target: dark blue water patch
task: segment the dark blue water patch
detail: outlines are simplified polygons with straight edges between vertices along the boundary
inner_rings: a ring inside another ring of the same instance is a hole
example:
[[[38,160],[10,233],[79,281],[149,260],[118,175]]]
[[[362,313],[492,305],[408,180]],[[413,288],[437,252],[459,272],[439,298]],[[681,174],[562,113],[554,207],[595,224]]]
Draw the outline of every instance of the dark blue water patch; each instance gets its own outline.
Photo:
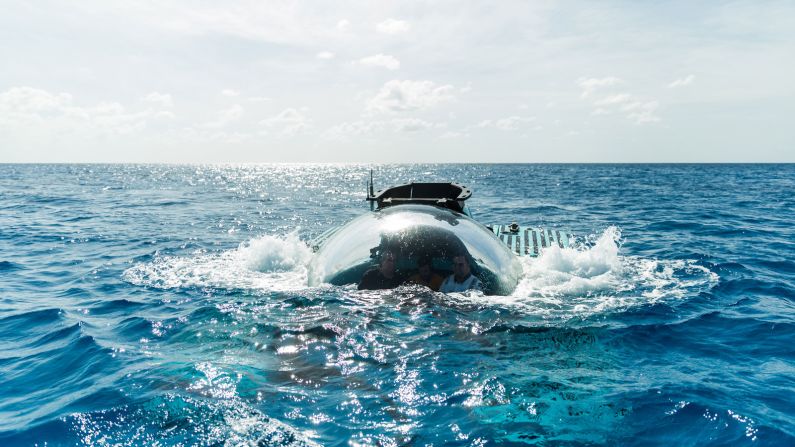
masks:
[[[7,239],[10,244],[22,247],[32,248],[38,252],[41,253],[51,250],[51,247],[42,247],[37,244],[51,244],[56,243],[60,244],[67,240],[67,235],[55,234],[51,233],[47,234],[32,234],[28,231],[21,231],[20,229],[6,228],[2,234],[3,239]]]
[[[702,303],[693,305],[692,302],[699,299],[708,303],[713,300],[708,293],[703,293],[689,301],[657,303],[633,307],[618,311],[607,319],[602,315],[595,315],[585,318],[568,320],[567,325],[576,327],[581,326],[589,327],[594,326],[615,327],[638,326],[664,324],[684,318],[688,315],[700,313],[706,304]]]
[[[136,341],[142,337],[152,337],[153,322],[145,318],[139,317],[128,317],[116,322],[114,331],[117,337],[122,340],[127,340]]]
[[[4,369],[5,385],[10,390],[18,392],[26,388],[18,385],[36,383],[43,385],[56,383],[62,380],[68,380],[71,374],[84,368],[94,368],[98,366],[87,362],[83,363],[81,357],[101,353],[102,349],[91,336],[78,334],[77,338],[72,336],[75,331],[65,331],[69,338],[63,339],[64,343],[58,345],[47,351],[34,353],[30,356],[14,358],[15,362],[9,362]],[[63,375],[64,371],[68,371],[67,375]],[[71,356],[70,352],[78,355]]]
[[[635,346],[647,353],[652,350],[660,355],[680,352],[703,359],[712,357],[723,360],[730,358],[738,359],[744,357],[743,361],[751,364],[774,357],[795,359],[791,353],[785,353],[782,349],[790,338],[795,336],[795,324],[768,322],[753,318],[742,318],[735,314],[727,314],[722,311],[713,311],[676,323],[638,326],[624,329],[616,329],[616,334],[624,334],[621,342],[627,346]],[[725,327],[733,327],[731,332],[724,331]],[[747,340],[755,340],[748,344]]]
[[[94,315],[118,314],[123,313],[133,313],[149,306],[148,304],[130,300],[125,298],[119,299],[103,299],[98,301],[88,302],[84,303],[86,307],[90,309],[90,313]]]
[[[704,234],[707,230],[711,228],[709,224],[704,224],[697,221],[690,221],[670,220],[671,219],[657,222],[653,222],[647,225],[646,229],[649,231],[682,231],[693,232],[697,234]]]
[[[157,200],[150,202],[150,201],[134,203],[124,203],[117,206],[121,209],[127,209],[150,208],[157,209],[162,211],[161,208],[166,207],[180,206],[189,205],[193,203],[190,201],[164,200]]]
[[[113,297],[118,293],[123,292],[126,296],[126,288],[124,284],[120,281],[116,282],[108,282],[94,287],[95,291],[95,295],[107,298]],[[86,280],[87,283],[91,281]],[[112,274],[112,272],[109,273]]]
[[[618,436],[612,441],[622,445],[642,446],[657,445],[672,445],[693,446],[702,445],[731,446],[748,444],[769,446],[790,445],[795,439],[792,435],[772,427],[763,425],[728,408],[716,408],[702,403],[685,400],[678,401],[663,396],[671,395],[667,392],[645,394],[632,397],[632,411],[626,421],[626,426],[620,430]]]
[[[724,263],[713,264],[707,266],[710,270],[716,272],[722,280],[743,278],[751,275],[752,271],[742,264],[738,262],[722,262]]]
[[[74,216],[69,218],[63,219],[63,222],[67,222],[70,223],[84,221],[94,219],[98,216],[92,215],[80,215],[78,216]]]
[[[99,346],[91,336],[82,336],[63,346],[52,350],[38,353],[3,366],[2,371],[4,379],[1,391],[5,397],[0,406],[0,412],[6,415],[0,425],[0,432],[19,429],[28,425],[33,425],[70,413],[72,403],[82,399],[104,381],[103,377],[112,377],[114,369],[110,351]]]
[[[793,291],[787,287],[777,284],[772,284],[761,279],[756,279],[748,278],[743,275],[736,279],[722,280],[711,290],[715,294],[728,297],[761,295],[766,296],[778,296],[788,298],[793,297]]]
[[[61,298],[71,298],[69,297],[77,298],[81,298],[90,297],[93,293],[86,289],[78,287],[71,287],[56,294],[56,297]]]
[[[15,343],[3,346],[0,350],[0,368],[24,358],[32,357],[44,352],[52,351],[69,344],[81,335],[81,327],[80,323],[76,323],[59,329],[55,329],[51,332],[45,334],[38,338],[19,338]]]
[[[55,324],[62,322],[64,318],[64,314],[61,309],[53,308],[30,310],[7,316],[0,317],[0,337],[4,340],[16,340],[24,338],[30,333],[45,332]]]
[[[795,274],[795,264],[792,260],[784,259],[778,260],[760,260],[755,263],[758,265],[767,268],[771,270],[776,273],[784,275]]]
[[[740,280],[735,283],[728,282],[724,285],[716,287],[715,291],[723,294],[729,291],[733,292],[731,296],[738,296],[736,295],[747,296],[777,297],[789,300],[795,299],[795,289],[785,284],[771,283],[760,280]]]
[[[87,202],[87,198],[80,198],[73,196],[65,196],[45,195],[34,194],[27,196],[27,198],[30,205],[39,207],[44,206],[49,206],[49,209],[59,209],[52,206],[54,205],[76,205]]]
[[[9,272],[23,269],[24,267],[20,264],[9,261],[0,261],[0,271]]]
[[[763,297],[744,298],[726,308],[725,313],[732,315],[744,316],[767,322],[776,323],[787,323],[792,322],[795,318],[795,300],[773,296]]]
[[[166,207],[182,205],[188,205],[192,203],[192,201],[182,200],[166,200],[162,201],[156,202],[150,205],[158,207]]]

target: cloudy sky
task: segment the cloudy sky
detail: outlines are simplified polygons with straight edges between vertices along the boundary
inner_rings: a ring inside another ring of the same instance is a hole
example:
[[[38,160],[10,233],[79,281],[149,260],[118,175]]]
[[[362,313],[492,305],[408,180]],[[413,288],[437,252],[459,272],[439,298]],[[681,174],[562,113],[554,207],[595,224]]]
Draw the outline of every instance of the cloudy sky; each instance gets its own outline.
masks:
[[[795,1],[638,2],[634,1],[354,1],[82,1],[78,2],[2,0],[0,19],[0,162],[674,162],[795,161]]]

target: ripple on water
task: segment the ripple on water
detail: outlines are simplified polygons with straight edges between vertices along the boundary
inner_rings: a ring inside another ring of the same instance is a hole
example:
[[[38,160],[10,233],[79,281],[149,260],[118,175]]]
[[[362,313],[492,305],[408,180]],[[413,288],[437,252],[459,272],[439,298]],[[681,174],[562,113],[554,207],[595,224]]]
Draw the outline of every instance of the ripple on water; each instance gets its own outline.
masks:
[[[16,263],[9,261],[0,261],[0,271],[10,272],[11,271],[23,269],[23,266],[17,263]]]
[[[5,389],[4,398],[0,404],[0,413],[5,414],[0,425],[0,432],[18,429],[43,422],[75,410],[75,405],[103,388],[103,384],[114,378],[117,368],[113,361],[111,350],[100,346],[92,337],[71,329],[59,333],[63,338],[50,341],[39,349],[29,351],[27,356],[3,360],[2,367]]]
[[[0,318],[0,336],[3,340],[14,341],[24,340],[28,338],[30,333],[48,333],[64,322],[64,313],[61,309],[53,308],[48,308],[36,310],[26,311]]]

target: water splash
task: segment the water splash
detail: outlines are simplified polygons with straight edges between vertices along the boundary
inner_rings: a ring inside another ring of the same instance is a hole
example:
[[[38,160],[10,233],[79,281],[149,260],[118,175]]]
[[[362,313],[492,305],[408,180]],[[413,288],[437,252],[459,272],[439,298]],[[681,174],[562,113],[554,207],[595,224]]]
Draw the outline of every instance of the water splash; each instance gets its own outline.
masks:
[[[238,249],[236,254],[250,270],[263,273],[272,273],[298,271],[304,270],[312,257],[312,253],[306,244],[298,238],[297,234],[293,232],[283,237],[273,236],[264,236],[242,244]]]
[[[237,249],[216,253],[196,252],[194,256],[158,256],[150,263],[140,263],[123,272],[123,279],[132,284],[163,289],[186,288],[243,289],[254,291],[284,291],[301,289],[307,287],[307,267],[312,257],[312,253],[308,246],[298,238],[296,232],[282,236],[267,235],[242,243]]]
[[[565,318],[590,316],[594,314],[619,311],[635,306],[691,296],[716,284],[719,276],[692,260],[664,260],[620,255],[621,233],[617,227],[609,227],[591,243],[579,244],[569,248],[549,247],[537,258],[522,258],[524,273],[522,280],[512,295],[501,300],[505,304],[521,307],[524,311],[545,316]]]
[[[453,294],[467,301],[485,301],[519,309],[523,312],[546,317],[567,319],[625,310],[635,306],[691,296],[716,284],[719,276],[692,260],[664,260],[621,255],[621,231],[615,227],[609,227],[600,234],[587,237],[586,241],[567,248],[549,247],[537,258],[521,258],[524,274],[514,293],[506,297],[494,296],[484,297],[481,293]],[[258,292],[301,290],[308,287],[309,268],[314,253],[293,233],[282,236],[264,236],[242,243],[237,249],[211,254],[200,252],[191,257],[173,256],[156,257],[152,262],[139,264],[124,272],[123,278],[133,284],[165,289],[188,288],[242,289]]]
[[[523,280],[517,288],[515,296],[565,296],[588,295],[605,291],[619,291],[623,288],[620,279],[624,271],[624,267],[619,256],[620,231],[614,227],[610,227],[599,237],[594,245],[590,247],[561,248],[553,246],[543,251],[539,259],[523,258],[525,275]]]

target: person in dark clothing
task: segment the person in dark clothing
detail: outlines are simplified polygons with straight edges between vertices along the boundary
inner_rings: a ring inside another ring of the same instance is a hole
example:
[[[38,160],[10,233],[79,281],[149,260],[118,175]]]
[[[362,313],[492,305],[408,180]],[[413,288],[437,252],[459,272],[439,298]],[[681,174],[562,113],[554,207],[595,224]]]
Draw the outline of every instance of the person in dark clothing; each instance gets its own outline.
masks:
[[[396,262],[394,253],[390,251],[385,251],[381,256],[379,267],[372,268],[363,275],[358,287],[359,290],[370,290],[389,289],[397,287],[402,281],[396,276]]]

